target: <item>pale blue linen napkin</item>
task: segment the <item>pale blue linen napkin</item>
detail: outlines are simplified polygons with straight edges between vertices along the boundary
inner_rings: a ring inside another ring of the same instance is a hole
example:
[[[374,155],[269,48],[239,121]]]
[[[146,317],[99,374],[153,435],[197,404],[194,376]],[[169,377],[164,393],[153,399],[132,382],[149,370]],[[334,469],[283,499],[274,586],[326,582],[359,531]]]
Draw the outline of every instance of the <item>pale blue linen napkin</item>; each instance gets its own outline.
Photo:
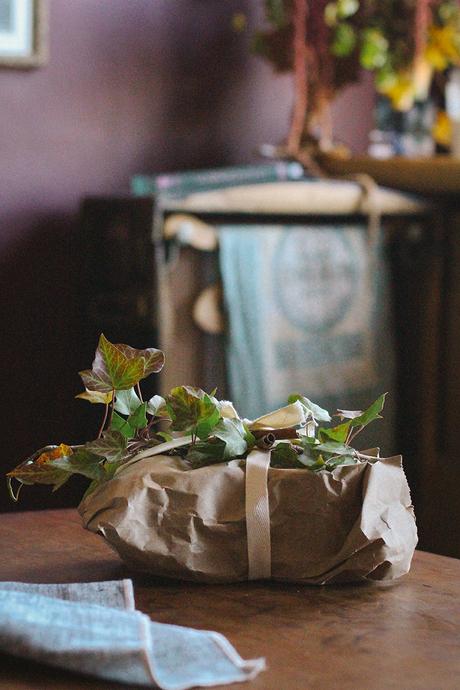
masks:
[[[0,651],[76,672],[120,682],[162,688],[166,690],[183,690],[197,686],[205,687],[248,680],[256,676],[266,666],[263,659],[244,661],[226,639],[218,633],[152,622],[147,615],[135,610],[132,584],[130,580],[112,582],[54,585],[40,585],[20,583],[0,583]]]

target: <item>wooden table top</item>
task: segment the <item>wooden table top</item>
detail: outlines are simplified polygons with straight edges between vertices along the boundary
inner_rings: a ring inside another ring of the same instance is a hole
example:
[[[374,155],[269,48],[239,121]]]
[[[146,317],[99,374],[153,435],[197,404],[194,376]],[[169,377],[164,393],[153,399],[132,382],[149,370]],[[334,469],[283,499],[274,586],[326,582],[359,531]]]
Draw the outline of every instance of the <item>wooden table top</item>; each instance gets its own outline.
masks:
[[[210,586],[134,576],[137,608],[149,614],[155,621],[216,630],[227,636],[244,658],[266,657],[268,669],[251,682],[224,686],[236,690],[365,690],[391,689],[456,690],[460,687],[460,561],[417,551],[410,575],[393,584],[312,587],[271,583],[248,583]],[[117,579],[131,575],[102,538],[83,530],[75,510],[0,514],[0,581],[69,582]],[[71,690],[78,689],[105,690],[128,687],[83,677],[1,655],[0,690]]]

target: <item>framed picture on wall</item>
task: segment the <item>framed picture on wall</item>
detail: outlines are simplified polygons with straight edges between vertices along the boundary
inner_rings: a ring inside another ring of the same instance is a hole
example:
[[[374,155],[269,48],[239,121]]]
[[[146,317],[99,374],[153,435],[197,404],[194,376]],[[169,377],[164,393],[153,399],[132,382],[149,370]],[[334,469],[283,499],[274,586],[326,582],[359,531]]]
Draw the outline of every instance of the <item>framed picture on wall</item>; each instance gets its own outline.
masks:
[[[47,43],[48,33],[47,0],[0,0],[0,67],[19,68],[32,68],[46,64],[48,55],[48,47]]]

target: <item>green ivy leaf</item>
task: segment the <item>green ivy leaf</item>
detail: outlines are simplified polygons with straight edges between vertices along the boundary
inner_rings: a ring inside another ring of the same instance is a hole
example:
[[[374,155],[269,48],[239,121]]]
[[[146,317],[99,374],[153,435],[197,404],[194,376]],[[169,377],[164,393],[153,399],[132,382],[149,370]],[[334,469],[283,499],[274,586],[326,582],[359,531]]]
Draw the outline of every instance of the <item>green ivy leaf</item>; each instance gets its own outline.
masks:
[[[91,454],[103,457],[110,463],[120,461],[126,453],[127,441],[126,437],[119,431],[115,430],[111,430],[103,433],[100,438],[85,444],[85,449]],[[69,457],[72,459],[73,455]]]
[[[325,468],[326,464],[321,454],[315,458],[308,455],[304,453],[304,454],[298,456],[297,461],[302,465],[308,469],[312,471],[318,471]]]
[[[373,421],[382,418],[380,413],[383,409],[385,403],[386,393],[385,393],[380,396],[363,412],[358,416],[351,419],[350,426],[353,427],[364,427]]]
[[[213,404],[209,397],[209,402],[205,403],[208,405],[207,409],[203,410],[203,415],[196,425],[196,435],[203,440],[212,434],[214,435],[215,428],[221,418],[219,409]]]
[[[358,460],[354,456],[350,455],[344,455],[329,459],[326,463],[326,469],[330,471],[334,469],[339,466],[343,466],[352,465],[358,464]]]
[[[321,442],[327,441],[327,439],[338,442],[343,443],[346,441],[350,428],[350,420],[344,423],[330,428],[322,428],[322,427],[318,429],[318,436]]]
[[[134,435],[134,431],[127,420],[116,412],[113,412],[110,428],[111,430],[120,432],[126,439],[131,439]]]
[[[62,469],[72,474],[80,474],[91,479],[100,480],[104,475],[104,470],[102,464],[102,457],[84,448],[80,448],[76,452],[69,456],[64,456],[48,463],[60,469]]]
[[[307,417],[313,418],[316,421],[331,422],[331,417],[329,412],[300,394],[294,393],[289,396],[288,401],[291,404],[299,400],[305,411]]]
[[[139,429],[145,428],[147,425],[147,419],[146,415],[147,403],[145,402],[140,404],[136,410],[126,419],[116,412],[113,413],[110,427],[112,431],[120,432],[126,439],[130,439],[134,437]]]
[[[319,428],[318,433],[319,438],[323,442],[327,440],[335,441],[341,443],[345,443],[352,429],[361,427],[363,428],[373,421],[382,417],[380,414],[384,406],[386,394],[383,394],[364,411],[337,410],[337,415],[348,420],[332,428]]]
[[[146,414],[147,406],[147,402],[145,402],[140,404],[134,412],[129,416],[127,421],[130,426],[133,430],[135,434],[138,430],[147,427],[147,419]]]
[[[118,412],[124,415],[128,416],[137,410],[137,409],[142,403],[133,386],[132,388],[125,390],[116,391],[116,395],[115,400],[114,409]]]
[[[315,451],[318,451],[322,453],[330,453],[336,455],[349,455],[353,449],[349,446],[343,443],[338,442],[334,441],[327,441],[329,442],[320,443],[314,447]]]
[[[194,469],[213,464],[223,462],[224,458],[226,443],[218,438],[210,441],[200,441],[191,446],[190,447],[185,458],[186,462]]]
[[[300,455],[296,452],[290,443],[279,443],[271,450],[271,466],[281,468],[292,468],[299,467],[299,459]]]
[[[229,419],[225,418],[220,420],[213,430],[213,436],[225,442],[225,446],[223,459],[226,460],[241,456],[245,453],[248,448],[248,444],[246,438],[247,432],[241,420],[237,419]]]

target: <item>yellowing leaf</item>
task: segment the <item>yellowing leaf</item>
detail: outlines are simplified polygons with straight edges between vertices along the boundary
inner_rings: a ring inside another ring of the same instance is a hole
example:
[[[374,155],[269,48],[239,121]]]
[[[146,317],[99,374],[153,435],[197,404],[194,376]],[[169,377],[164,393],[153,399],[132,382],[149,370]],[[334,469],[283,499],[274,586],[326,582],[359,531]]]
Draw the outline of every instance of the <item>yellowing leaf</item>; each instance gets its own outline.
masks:
[[[75,396],[78,399],[83,399],[95,404],[101,403],[102,404],[109,404],[112,400],[113,394],[112,390],[106,393],[98,391],[85,389],[85,391]]]
[[[66,457],[72,455],[73,451],[71,447],[65,444],[61,443],[58,447],[41,453],[35,461],[35,465],[43,465],[51,461],[62,457]]]

